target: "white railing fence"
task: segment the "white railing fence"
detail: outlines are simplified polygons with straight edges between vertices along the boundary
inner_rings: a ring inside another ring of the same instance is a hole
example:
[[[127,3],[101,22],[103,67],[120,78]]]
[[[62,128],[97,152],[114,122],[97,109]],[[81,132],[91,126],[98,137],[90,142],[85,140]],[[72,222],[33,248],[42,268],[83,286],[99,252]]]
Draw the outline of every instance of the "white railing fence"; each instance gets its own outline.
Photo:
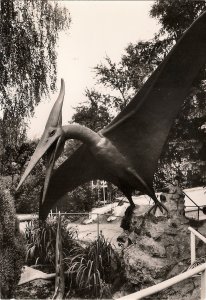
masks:
[[[190,232],[190,241],[191,257],[191,264],[193,264],[195,262],[196,258],[196,237],[197,237],[201,240],[206,244],[206,238],[201,234],[197,231],[191,227],[188,228]]]
[[[206,300],[206,263],[205,263],[198,266],[178,275],[162,282],[145,289],[142,290],[128,295],[123,297],[119,298],[119,300],[138,300],[156,293],[161,291],[172,286],[197,274],[201,273],[201,300]],[[195,240],[197,236],[200,239],[205,243],[206,243],[206,238],[194,229],[190,227],[188,229],[190,230],[191,234],[191,264],[195,263],[196,257],[196,247]]]

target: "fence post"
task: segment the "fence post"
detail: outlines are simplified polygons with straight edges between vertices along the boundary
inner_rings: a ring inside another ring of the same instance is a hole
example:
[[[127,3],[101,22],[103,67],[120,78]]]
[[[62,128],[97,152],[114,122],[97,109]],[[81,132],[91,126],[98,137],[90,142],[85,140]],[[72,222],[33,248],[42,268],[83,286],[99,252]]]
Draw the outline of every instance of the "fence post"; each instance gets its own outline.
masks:
[[[97,237],[99,241],[99,214],[97,214]]]
[[[206,298],[206,270],[204,270],[201,274],[201,300],[205,300]]]
[[[190,235],[191,235],[191,241],[190,245],[191,251],[191,264],[193,264],[195,262],[196,258],[196,251],[195,246],[196,248],[195,243],[195,235],[192,231]]]

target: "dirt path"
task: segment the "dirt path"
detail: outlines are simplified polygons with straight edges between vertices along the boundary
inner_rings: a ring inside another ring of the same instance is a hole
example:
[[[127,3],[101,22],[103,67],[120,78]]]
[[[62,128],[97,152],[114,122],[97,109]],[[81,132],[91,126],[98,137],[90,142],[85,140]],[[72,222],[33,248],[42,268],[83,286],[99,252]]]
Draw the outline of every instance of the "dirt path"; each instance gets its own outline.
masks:
[[[123,231],[121,227],[120,226],[120,221],[113,223],[102,223],[98,225],[97,223],[93,223],[84,225],[80,224],[69,224],[69,226],[78,230],[78,238],[83,241],[92,241],[96,239],[98,235],[98,233],[102,233],[107,240],[113,245],[118,248],[117,238],[122,232]]]

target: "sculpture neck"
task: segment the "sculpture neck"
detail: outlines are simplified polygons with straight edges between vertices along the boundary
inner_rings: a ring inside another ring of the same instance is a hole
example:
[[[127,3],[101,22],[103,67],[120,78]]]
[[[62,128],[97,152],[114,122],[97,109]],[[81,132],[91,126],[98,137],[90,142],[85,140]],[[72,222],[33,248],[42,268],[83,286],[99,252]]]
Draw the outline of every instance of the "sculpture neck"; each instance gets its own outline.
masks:
[[[76,124],[74,125],[67,125],[62,127],[64,133],[65,139],[77,139],[90,146],[96,145],[100,140],[101,138],[98,133],[96,133],[92,130],[88,128],[81,125]]]

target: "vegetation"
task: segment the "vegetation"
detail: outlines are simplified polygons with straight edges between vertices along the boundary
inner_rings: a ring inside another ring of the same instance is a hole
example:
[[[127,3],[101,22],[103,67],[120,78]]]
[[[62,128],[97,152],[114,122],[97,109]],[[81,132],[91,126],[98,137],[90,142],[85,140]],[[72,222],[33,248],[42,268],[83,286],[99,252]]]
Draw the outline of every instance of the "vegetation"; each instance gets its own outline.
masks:
[[[7,189],[0,189],[0,208],[1,206],[0,215],[0,249],[1,247],[0,256],[0,295],[2,299],[12,299],[14,292],[20,278],[21,270],[24,262],[25,254],[24,241],[19,231],[19,225],[17,220],[15,216],[14,201],[11,195]]]
[[[66,284],[67,296],[87,297],[91,298],[102,297],[111,297],[112,288],[113,284],[117,282],[115,274],[119,273],[118,282],[122,277],[122,267],[119,255],[115,251],[110,244],[101,233],[98,238],[98,239],[86,246],[81,245],[78,240],[78,232],[74,229],[69,227],[67,220],[62,218],[61,227],[64,265],[64,269],[66,273]],[[47,269],[54,273],[55,265],[55,249],[57,225],[56,218],[49,218],[48,220],[39,226],[38,221],[26,228],[27,251],[26,260],[27,264],[32,265],[34,264],[43,266]]]
[[[2,149],[0,149],[0,161],[1,159],[0,171],[1,175],[7,175],[7,164],[12,163],[7,161],[5,154],[6,146],[14,150],[22,144],[26,136],[26,119],[33,114],[35,106],[39,103],[42,97],[48,95],[49,92],[55,90],[57,73],[56,68],[56,46],[60,31],[69,28],[70,22],[70,16],[64,7],[63,9],[56,0],[54,3],[47,0],[33,0],[29,1],[25,0],[20,1],[16,0],[2,0],[0,6],[1,13],[0,26],[1,35],[0,62],[1,77],[0,82],[0,108],[3,115],[0,121],[0,135],[2,143]]]
[[[205,166],[205,150],[206,146],[204,133],[202,127],[206,121],[205,111],[206,97],[205,83],[206,75],[205,68],[202,69],[191,87],[189,96],[187,98],[178,116],[170,133],[169,140],[160,161],[159,169],[157,175],[168,180],[171,172],[174,174],[179,174],[183,185],[191,187],[205,184],[206,177],[205,174],[206,169]],[[179,1],[156,1],[151,10],[151,16],[157,18],[162,26],[159,32],[154,39],[157,45],[159,43],[159,53],[165,54],[179,38],[188,27],[206,8],[206,3],[203,1]]]
[[[101,297],[107,298],[107,297],[111,298],[112,286],[115,280],[117,272],[119,275],[119,279],[121,276],[121,266],[120,259],[118,255],[114,250],[109,242],[101,234],[97,239],[84,249],[79,247],[73,250],[68,257],[65,258],[66,270],[67,275],[67,279],[69,286],[69,291],[67,295],[74,294],[80,297],[82,296],[92,298]]]
[[[15,202],[16,212],[20,214],[33,213],[38,213],[39,209],[39,204],[41,193],[42,187],[44,183],[44,172],[40,171],[39,174],[31,175],[29,177],[24,184],[23,188],[22,186],[17,192],[15,189],[11,189],[14,195]]]
[[[88,101],[77,107],[76,108],[76,113],[72,116],[72,121],[88,127],[95,131],[99,131],[111,121],[111,117],[109,113],[108,108],[107,106],[110,105],[110,98],[106,96],[103,96],[99,93],[94,90],[90,90],[86,89],[85,95],[88,99]]]
[[[30,265],[39,264],[45,265],[50,264],[53,268],[55,265],[55,251],[56,239],[57,225],[56,218],[50,218],[45,222],[39,225],[39,221],[34,221],[34,224],[28,225],[26,228],[25,234],[27,243],[26,263]],[[76,230],[67,228],[67,223],[62,219],[61,226],[61,231],[63,244],[63,248],[64,256],[68,255],[71,250],[75,244],[75,239],[77,236]]]
[[[60,31],[69,29],[71,19],[68,11],[57,2],[52,3],[47,0],[34,0],[28,1],[24,0],[20,1],[16,0],[2,0],[0,6],[1,13],[0,26],[1,35],[0,62],[1,77],[0,82],[0,108],[2,115],[0,119],[0,137],[1,141],[0,154],[0,172],[1,176],[12,176],[11,186],[15,184],[17,179],[15,175],[20,175],[26,162],[33,152],[36,146],[36,141],[26,142],[26,131],[28,118],[33,115],[35,106],[40,102],[43,96],[45,97],[56,88],[57,68],[56,64],[57,60],[56,48]],[[14,195],[16,208],[18,213],[38,212],[39,197],[43,180],[44,168],[44,164],[42,163],[34,169],[33,175],[21,189],[16,193],[11,189],[12,194]]]
[[[9,176],[13,176],[16,174],[20,174],[20,173],[24,167],[28,159],[33,153],[36,147],[37,143],[37,141],[33,140],[35,141],[22,142],[21,144],[17,145],[10,145],[12,144],[5,145],[4,150],[4,158],[6,161],[6,163],[4,163],[4,175]]]
[[[30,175],[26,180],[23,186],[22,185],[18,191],[15,189],[20,179],[19,179],[22,169],[25,168],[28,158],[31,157],[36,147],[37,143],[36,140],[32,142],[23,143],[20,147],[18,152],[14,152],[16,159],[17,157],[17,162],[15,166],[15,170],[13,172],[18,176],[14,176],[12,181],[13,185],[11,190],[15,200],[15,205],[17,213],[37,213],[39,208],[39,204],[41,192],[43,186],[45,173],[45,163],[44,159],[41,159],[32,171]],[[11,175],[13,175],[12,170],[11,171]]]
[[[36,146],[36,141],[24,143],[15,149],[9,146],[5,147],[5,155],[7,162],[5,165],[5,170],[6,176],[0,176],[1,185],[2,189],[8,189],[12,195],[14,199],[15,207],[17,213],[37,213],[38,211],[40,195],[44,180],[45,167],[44,166],[44,161],[42,160],[39,162],[32,172],[32,173],[27,179],[24,185],[17,191],[16,190],[17,183],[19,182],[20,172],[26,163],[28,159],[33,153]],[[13,163],[16,159],[17,163]]]
[[[85,184],[81,186],[80,186],[71,192],[68,193],[63,197],[62,198],[57,205],[57,210],[61,210],[61,212],[67,212],[74,213],[87,212],[91,211],[91,210],[94,205],[95,201],[95,195],[93,191],[92,192],[91,187],[89,184]]]

